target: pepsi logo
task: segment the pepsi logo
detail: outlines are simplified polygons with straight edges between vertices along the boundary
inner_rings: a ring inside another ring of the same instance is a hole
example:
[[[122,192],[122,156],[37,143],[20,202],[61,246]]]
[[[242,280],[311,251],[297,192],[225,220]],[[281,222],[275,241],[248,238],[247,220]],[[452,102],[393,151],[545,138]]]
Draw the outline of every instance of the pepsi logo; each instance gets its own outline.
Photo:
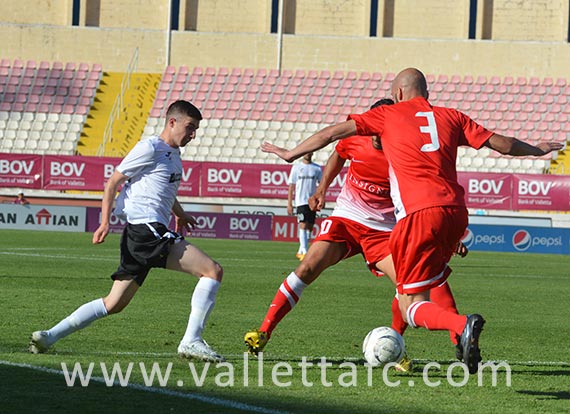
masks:
[[[517,251],[526,251],[532,244],[532,238],[529,232],[525,230],[519,230],[514,233],[512,240],[513,246]]]
[[[472,246],[475,239],[473,232],[468,228],[467,228],[461,240],[466,247],[469,248]]]

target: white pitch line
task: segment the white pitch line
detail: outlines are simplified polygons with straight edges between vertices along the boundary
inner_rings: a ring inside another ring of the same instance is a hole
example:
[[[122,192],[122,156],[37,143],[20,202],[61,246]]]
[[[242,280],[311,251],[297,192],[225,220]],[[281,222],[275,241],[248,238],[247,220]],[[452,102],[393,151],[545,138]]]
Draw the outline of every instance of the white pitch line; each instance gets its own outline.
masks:
[[[86,256],[58,255],[52,254],[30,253],[24,253],[12,252],[0,251],[1,256],[2,255],[18,256],[33,257],[51,258],[60,259],[84,260],[99,261],[117,261],[116,257],[110,258],[112,257],[90,256],[92,257]]]
[[[252,412],[266,414],[288,414],[288,412],[265,408],[235,401],[214,397],[210,397],[194,393],[185,393],[162,388],[148,387],[141,384],[129,384],[124,388],[128,388],[163,395],[198,401],[226,408],[236,409],[248,412]],[[12,366],[13,367],[24,368],[42,372],[60,375],[64,375],[63,371],[51,368],[21,363],[16,363],[0,360],[0,365]],[[104,378],[100,377],[91,377],[90,380],[105,384]]]

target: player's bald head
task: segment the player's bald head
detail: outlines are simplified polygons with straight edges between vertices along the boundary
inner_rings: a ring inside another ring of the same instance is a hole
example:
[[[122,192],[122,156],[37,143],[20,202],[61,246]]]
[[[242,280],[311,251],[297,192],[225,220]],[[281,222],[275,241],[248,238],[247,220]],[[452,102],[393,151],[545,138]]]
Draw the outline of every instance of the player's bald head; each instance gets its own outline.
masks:
[[[395,102],[405,101],[420,96],[428,99],[427,83],[426,79],[422,72],[415,68],[407,68],[398,73],[398,74],[393,81],[391,90]]]

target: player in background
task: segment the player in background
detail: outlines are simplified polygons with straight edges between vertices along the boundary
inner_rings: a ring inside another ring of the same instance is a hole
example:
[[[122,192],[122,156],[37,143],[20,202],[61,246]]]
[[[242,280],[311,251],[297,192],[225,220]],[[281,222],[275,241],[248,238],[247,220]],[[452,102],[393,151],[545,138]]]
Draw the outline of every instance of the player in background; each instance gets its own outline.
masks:
[[[295,201],[296,213],[298,218],[299,228],[298,234],[299,240],[299,247],[296,256],[299,260],[303,260],[308,249],[311,235],[315,222],[316,212],[310,209],[308,201],[313,194],[322,177],[322,170],[320,166],[312,162],[313,153],[309,153],[304,155],[302,162],[293,165],[287,182],[289,186],[288,191],[288,200],[287,211],[289,215],[293,215],[293,197]]]
[[[223,273],[222,267],[205,253],[168,228],[172,212],[176,217],[176,231],[189,230],[196,225],[195,219],[184,212],[176,197],[182,174],[180,149],[194,139],[202,116],[199,110],[188,101],[175,101],[167,110],[165,127],[159,136],[153,136],[138,142],[122,161],[106,184],[102,202],[102,222],[93,235],[93,244],[103,243],[108,233],[112,207],[119,187],[124,185],[117,199],[115,214],[126,218],[128,223],[124,230],[121,242],[121,260],[117,271],[111,276],[113,282],[109,295],[84,304],[49,330],[33,332],[29,348],[31,353],[43,353],[57,341],[103,317],[120,312],[126,307],[145,280],[151,268],[160,267],[194,275],[199,278],[191,299],[191,310],[186,331],[178,347],[179,356],[217,362],[225,360],[202,339],[202,332],[209,315],[214,306]]]
[[[304,261],[285,279],[276,294],[259,329],[250,331],[245,334],[244,339],[250,353],[257,354],[263,350],[276,326],[298,301],[304,289],[315,280],[326,269],[342,260],[360,253],[364,256],[368,267],[375,276],[386,274],[395,285],[396,281],[388,245],[391,230],[396,222],[393,212],[394,208],[389,195],[388,164],[377,137],[354,136],[339,142],[330,157],[324,169],[323,178],[314,194],[309,200],[311,209],[320,210],[324,207],[326,191],[334,179],[339,174],[347,160],[351,161],[344,185],[337,199],[337,204],[331,216],[322,222],[321,231],[308,251]],[[448,285],[445,282],[433,289],[432,296],[434,300],[453,308],[455,303]],[[392,327],[401,334],[406,330],[406,325],[399,310],[397,296],[392,305],[393,316]],[[400,363],[399,369],[405,371],[410,370],[411,362],[407,356]],[[383,99],[375,103],[372,107],[394,104],[391,99]],[[462,255],[466,254],[466,248],[460,243]],[[451,341],[457,344],[454,334]]]
[[[456,160],[458,146],[465,145],[478,149],[484,145],[505,155],[520,156],[542,156],[563,147],[558,142],[544,142],[534,146],[511,137],[506,137],[489,131],[464,114],[454,109],[434,106],[429,103],[427,85],[424,75],[414,67],[400,72],[393,81],[391,90],[395,105],[378,107],[359,115],[350,115],[349,120],[320,130],[289,152],[269,143],[262,144],[262,151],[274,153],[289,163],[306,153],[320,149],[332,142],[358,134],[380,136],[384,152],[390,165],[391,196],[395,207],[395,214],[398,221],[392,232],[389,243],[396,274],[400,308],[404,320],[413,327],[421,326],[431,330],[449,330],[459,336],[462,359],[472,374],[477,372],[481,360],[479,338],[485,322],[480,314],[460,315],[431,301],[429,291],[445,281],[451,272],[448,262],[453,251],[468,225],[468,214],[465,206],[464,191],[457,181]]]

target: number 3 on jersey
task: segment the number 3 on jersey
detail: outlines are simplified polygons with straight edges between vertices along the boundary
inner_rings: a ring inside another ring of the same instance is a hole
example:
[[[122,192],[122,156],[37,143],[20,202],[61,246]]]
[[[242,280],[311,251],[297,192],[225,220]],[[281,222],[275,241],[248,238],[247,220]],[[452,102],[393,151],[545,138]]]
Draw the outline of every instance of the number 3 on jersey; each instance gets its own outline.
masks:
[[[432,152],[437,151],[440,147],[438,135],[437,127],[435,119],[433,112],[418,112],[414,115],[417,117],[423,117],[427,118],[428,124],[427,126],[420,126],[420,131],[423,133],[429,133],[431,139],[431,143],[425,144],[421,147],[421,152]]]

